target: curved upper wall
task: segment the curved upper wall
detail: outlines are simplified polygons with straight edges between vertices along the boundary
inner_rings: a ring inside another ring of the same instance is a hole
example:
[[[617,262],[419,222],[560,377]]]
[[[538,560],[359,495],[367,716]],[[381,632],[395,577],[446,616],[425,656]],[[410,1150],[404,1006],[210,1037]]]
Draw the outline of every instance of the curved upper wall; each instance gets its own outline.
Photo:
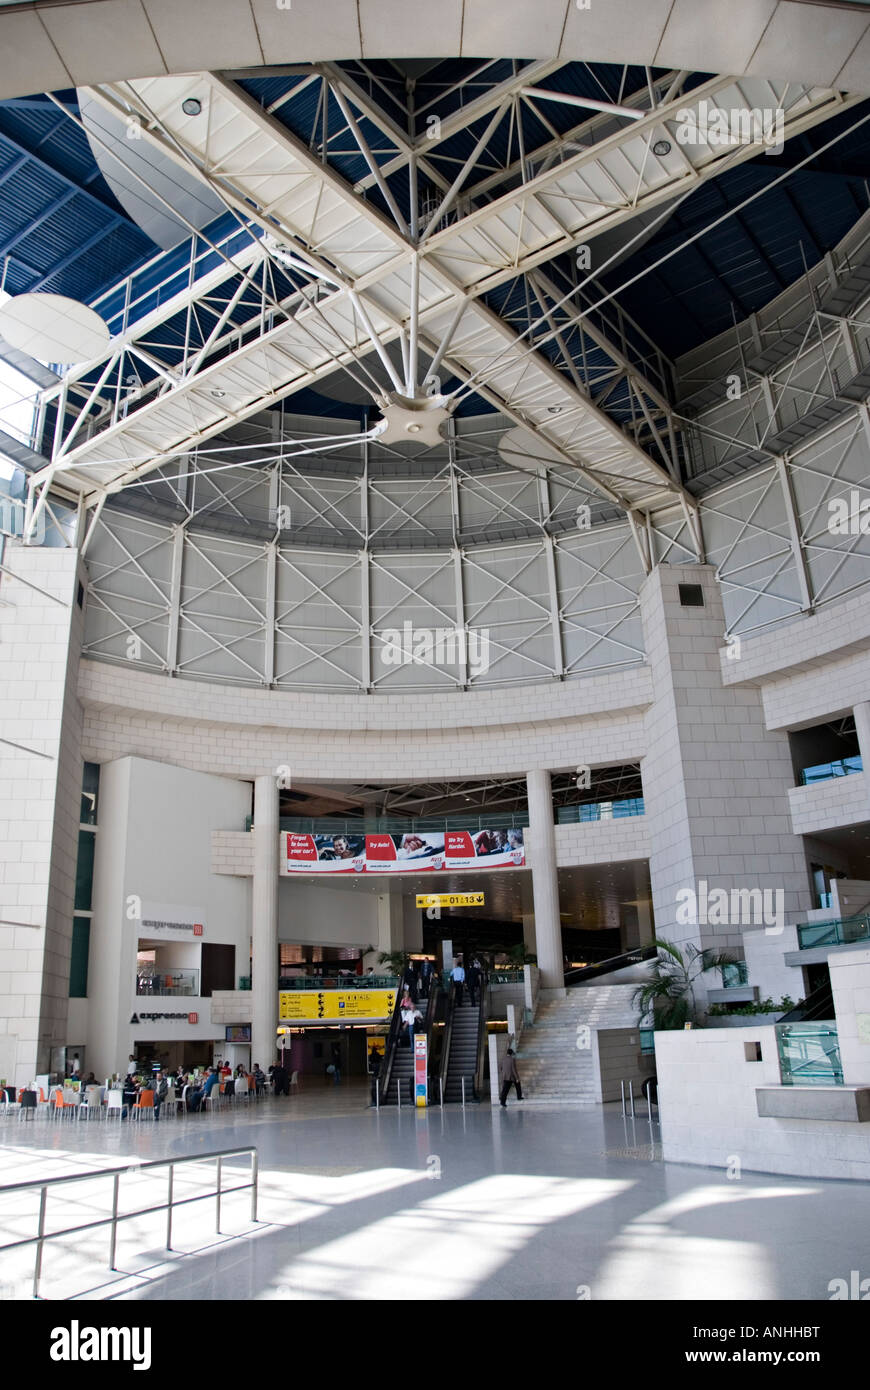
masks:
[[[520,57],[637,64],[735,75],[754,74],[870,93],[870,12],[862,5],[801,0],[630,0],[592,0],[588,8],[579,8],[576,0],[504,0],[428,0],[425,5],[398,0],[298,0],[281,7],[273,0],[76,0],[36,2],[0,8],[0,99],[123,79],[171,73],[329,60],[502,55]]]
[[[84,759],[101,762],[132,754],[203,771],[248,778],[290,765],[294,779],[338,780],[439,779],[454,776],[459,766],[466,777],[522,774],[530,770],[569,768],[581,762],[599,766],[640,759],[645,752],[644,711],[654,698],[649,667],[636,667],[617,676],[602,676],[579,683],[551,683],[530,688],[445,695],[411,695],[375,701],[337,694],[328,698],[273,690],[235,690],[193,681],[172,681],[145,671],[81,661],[77,693],[85,712],[82,745]]]

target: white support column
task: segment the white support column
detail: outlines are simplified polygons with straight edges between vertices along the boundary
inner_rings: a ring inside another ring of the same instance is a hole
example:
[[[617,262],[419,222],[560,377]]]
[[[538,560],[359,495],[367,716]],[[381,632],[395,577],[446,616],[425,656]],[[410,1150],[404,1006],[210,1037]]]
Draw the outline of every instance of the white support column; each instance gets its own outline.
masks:
[[[252,1058],[265,1068],[275,1060],[278,1004],[278,924],[279,802],[275,775],[264,775],[255,779],[253,844],[254,852],[252,892]]]
[[[529,820],[532,843],[532,880],[537,952],[542,988],[549,990],[560,990],[564,988],[563,954],[559,908],[559,897],[550,773],[544,769],[527,773]]]
[[[271,688],[275,678],[276,607],[277,540],[265,546],[266,583],[265,588],[264,655],[264,685]]]
[[[178,642],[180,618],[181,590],[184,557],[185,529],[183,525],[179,525],[174,528],[172,543],[172,556],[169,605],[169,620],[167,634],[166,667],[168,674],[175,675],[178,661]]]
[[[780,484],[788,524],[790,541],[795,563],[795,568],[801,592],[801,611],[813,612],[813,596],[810,584],[810,578],[801,536],[800,526],[795,504],[791,480],[786,460],[780,456],[776,461],[777,474]]]

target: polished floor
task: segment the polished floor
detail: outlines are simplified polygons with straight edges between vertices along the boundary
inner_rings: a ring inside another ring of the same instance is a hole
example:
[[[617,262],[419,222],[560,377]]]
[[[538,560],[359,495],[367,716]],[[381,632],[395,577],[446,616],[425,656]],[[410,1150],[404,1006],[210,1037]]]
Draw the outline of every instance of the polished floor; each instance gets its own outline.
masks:
[[[525,1300],[830,1299],[829,1282],[868,1268],[870,1212],[859,1184],[747,1174],[730,1181],[722,1171],[663,1163],[647,1119],[624,1120],[618,1107],[576,1109],[474,1106],[422,1112],[368,1109],[366,1088],[352,1084],[311,1090],[214,1115],[153,1124],[0,1122],[0,1186],[130,1163],[120,1183],[119,1211],[131,1213],[164,1200],[167,1169],[136,1170],[140,1162],[255,1144],[260,1164],[259,1223],[251,1225],[248,1190],[223,1198],[220,1235],[215,1233],[215,1199],[182,1205],[173,1217],[173,1252],[165,1253],[166,1212],[137,1216],[120,1227],[115,1274],[108,1270],[108,1229],[66,1237],[46,1245],[40,1293],[50,1298],[333,1300]],[[112,1182],[102,1177],[51,1190],[45,1229],[64,1229],[109,1214]],[[0,1246],[36,1231],[38,1192],[0,1192]],[[0,1297],[29,1297],[34,1247],[0,1254]],[[175,1169],[175,1200],[214,1191],[215,1163],[204,1159]],[[224,1159],[224,1184],[246,1182],[248,1158]]]

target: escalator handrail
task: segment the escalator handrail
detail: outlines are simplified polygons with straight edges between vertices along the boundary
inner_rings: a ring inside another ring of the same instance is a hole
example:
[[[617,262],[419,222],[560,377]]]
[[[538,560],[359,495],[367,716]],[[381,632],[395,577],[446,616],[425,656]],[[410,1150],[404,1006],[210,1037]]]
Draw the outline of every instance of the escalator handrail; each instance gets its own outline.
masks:
[[[401,1027],[401,1000],[403,992],[400,987],[396,993],[396,999],[386,1043],[384,1061],[378,1079],[379,1094],[381,1102],[387,1094],[397,1045]]]
[[[655,958],[658,954],[658,947],[650,945],[643,947],[639,947],[589,966],[580,967],[564,973],[565,987],[572,987],[596,976],[611,973],[617,970]]]
[[[480,1100],[483,1092],[483,1086],[488,1035],[487,1031],[489,975],[487,971],[482,971],[479,982],[479,1014],[476,1069],[473,1079],[473,1095],[476,1100]]]
[[[788,1023],[835,1020],[831,982],[828,980],[814,990],[800,1003],[795,1006],[780,1018],[779,1023]],[[821,1007],[828,1011],[819,1016],[817,1012]]]
[[[455,990],[451,984],[446,987],[447,997],[446,1013],[444,1027],[444,1038],[442,1046],[441,1064],[439,1070],[439,1104],[446,1088],[452,1037],[453,1024],[455,1005]]]

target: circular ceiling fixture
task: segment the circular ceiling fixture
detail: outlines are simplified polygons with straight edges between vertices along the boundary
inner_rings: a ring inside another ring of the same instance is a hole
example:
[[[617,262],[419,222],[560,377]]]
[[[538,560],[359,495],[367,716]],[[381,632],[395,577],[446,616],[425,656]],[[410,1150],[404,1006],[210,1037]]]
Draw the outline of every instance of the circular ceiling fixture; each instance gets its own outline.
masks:
[[[666,140],[658,140],[653,145],[653,153],[659,157],[663,157],[670,153],[672,147],[670,142]]]
[[[394,392],[378,400],[378,405],[384,418],[373,427],[373,435],[380,443],[393,444],[411,439],[428,447],[436,447],[444,441],[440,430],[452,411],[445,396],[437,394],[423,397],[410,397]]]
[[[191,117],[199,115],[202,110],[202,103],[198,98],[192,97],[188,97],[182,103],[182,110],[184,114]]]
[[[76,300],[55,294],[38,292],[21,294],[10,299],[0,310],[0,335],[12,347],[27,353],[38,361],[66,366],[90,361],[104,351],[110,340],[109,330],[103,319],[89,307]]]

